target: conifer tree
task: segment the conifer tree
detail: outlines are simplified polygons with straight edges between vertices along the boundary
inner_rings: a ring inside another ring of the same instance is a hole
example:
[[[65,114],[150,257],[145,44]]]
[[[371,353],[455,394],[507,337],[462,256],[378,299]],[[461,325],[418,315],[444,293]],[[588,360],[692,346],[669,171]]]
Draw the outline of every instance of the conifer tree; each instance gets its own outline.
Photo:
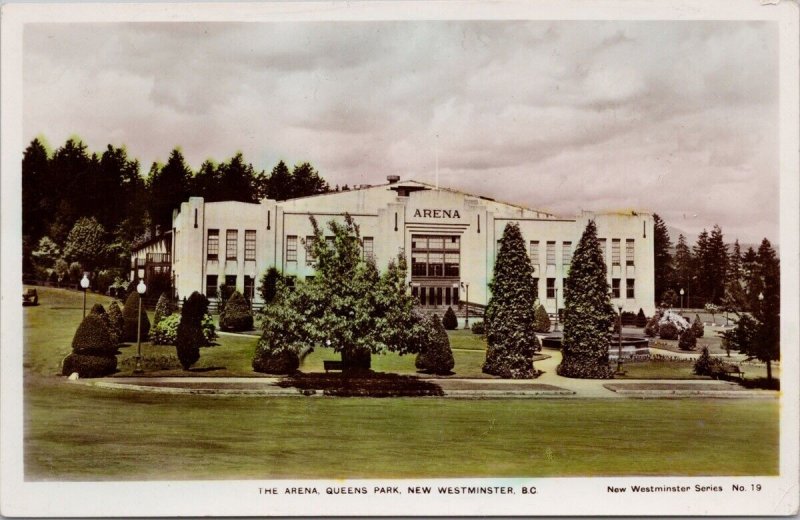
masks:
[[[139,321],[139,307],[140,295],[134,290],[129,295],[124,305],[122,312],[124,320],[124,324],[123,335],[120,341],[129,342],[137,342]],[[141,310],[141,340],[146,339],[149,333],[150,325],[149,319],[143,304]]]
[[[597,229],[594,221],[589,221],[573,256],[569,277],[565,285],[564,332],[562,343],[562,361],[557,370],[558,375],[580,378],[612,378],[613,372],[609,365],[608,354],[611,336],[610,329],[613,323],[615,313],[610,301],[610,292],[606,277],[607,270],[597,236]]]
[[[445,328],[435,313],[430,319],[429,337],[427,343],[419,354],[414,365],[420,370],[439,375],[450,374],[454,366],[454,359],[449,340]]]
[[[696,282],[693,287],[690,283],[693,275],[693,260],[692,253],[687,243],[684,235],[680,233],[675,250],[674,261],[674,273],[676,289],[677,293],[683,288],[686,295],[684,302],[685,307],[691,307],[691,300],[694,296],[693,292],[696,288]],[[663,295],[657,295],[658,298]]]
[[[549,316],[544,306],[540,304],[536,307],[535,314],[535,328],[536,332],[541,333],[546,333],[550,331],[551,324]]]
[[[451,306],[448,306],[443,318],[442,324],[446,330],[455,330],[458,325],[457,318]]]
[[[153,322],[152,326],[155,328],[159,323],[162,319],[172,314],[172,308],[170,303],[165,293],[162,293],[158,300],[155,308]]]
[[[673,281],[673,260],[670,251],[672,244],[666,224],[657,214],[653,214],[654,226],[654,236],[653,240],[654,248],[654,292],[657,303],[667,289],[670,288]]]
[[[197,292],[193,292],[184,304],[181,310],[181,318],[177,329],[176,344],[177,355],[184,370],[188,370],[191,366],[199,360],[200,354],[199,348],[208,344],[202,329],[202,321],[207,312],[208,304],[206,297]]]
[[[482,372],[506,378],[530,378],[534,376],[532,359],[534,354],[539,348],[539,343],[535,333],[535,302],[537,298],[537,288],[534,282],[532,266],[518,224],[510,223],[505,226],[494,268],[494,276],[490,284],[491,296],[485,312],[485,319],[487,342],[487,354]]]

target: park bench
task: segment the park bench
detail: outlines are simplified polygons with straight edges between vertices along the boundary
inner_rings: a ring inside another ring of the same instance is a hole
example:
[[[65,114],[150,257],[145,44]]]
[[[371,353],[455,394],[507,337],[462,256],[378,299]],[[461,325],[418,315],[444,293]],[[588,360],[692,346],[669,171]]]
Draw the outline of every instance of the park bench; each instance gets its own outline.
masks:
[[[744,379],[744,373],[738,366],[725,363],[720,369],[720,375],[731,377],[734,376],[738,377],[740,379]]]
[[[38,294],[36,289],[28,288],[23,293],[23,306],[38,305]]]
[[[343,361],[325,360],[323,362],[325,371],[327,374],[330,370],[334,370],[343,371]]]

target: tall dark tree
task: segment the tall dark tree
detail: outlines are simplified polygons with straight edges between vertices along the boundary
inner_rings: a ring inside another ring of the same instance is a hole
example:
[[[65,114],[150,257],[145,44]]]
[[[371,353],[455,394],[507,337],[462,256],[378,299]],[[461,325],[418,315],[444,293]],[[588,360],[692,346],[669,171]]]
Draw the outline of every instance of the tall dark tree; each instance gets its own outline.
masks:
[[[49,228],[47,234],[59,244],[63,244],[72,225],[79,216],[91,216],[91,208],[83,203],[87,172],[91,161],[85,144],[79,140],[69,138],[65,144],[54,152],[50,165],[49,186],[45,191],[43,195],[47,198]]]
[[[614,321],[615,313],[610,300],[610,292],[606,277],[606,266],[597,235],[595,222],[590,220],[573,255],[569,276],[565,284],[564,329],[562,347],[563,360],[556,370],[559,375],[580,378],[613,378],[608,355],[611,338],[610,329]]]
[[[49,204],[48,193],[49,175],[50,177],[48,152],[43,141],[36,137],[30,144],[23,153],[22,168],[22,235],[28,237],[30,244],[35,244],[40,238],[46,234],[46,222],[52,216],[47,213],[53,208]]]
[[[780,359],[780,267],[777,255],[770,242],[765,237],[758,248],[758,258],[763,286],[758,306],[753,310],[753,315],[761,323],[755,352],[746,352],[744,353],[767,363],[768,379],[772,379],[771,362]]]
[[[493,278],[489,285],[491,294],[485,313],[484,323],[486,327],[487,347],[486,359],[482,368],[483,372],[506,378],[530,378],[534,376],[533,355],[540,348],[535,332],[535,304],[537,297],[537,289],[533,276],[533,270],[524,240],[517,223],[508,223],[504,230],[494,268]]]
[[[654,284],[656,303],[660,302],[663,295],[666,290],[672,287],[673,277],[673,260],[670,252],[672,245],[668,229],[665,223],[657,213],[653,215],[654,223]]]
[[[267,186],[268,184],[267,193],[268,198],[276,200],[285,200],[291,198],[293,191],[292,183],[293,181],[292,176],[288,168],[284,162],[280,161],[273,169],[271,174],[268,179]]]
[[[295,166],[292,173],[291,196],[293,198],[325,193],[331,190],[328,184],[320,175],[318,171],[308,162],[304,162]]]
[[[221,200],[220,195],[222,182],[220,172],[216,163],[210,159],[206,159],[202,164],[192,180],[190,191],[192,196],[203,197],[205,201],[210,202]]]
[[[165,229],[171,228],[173,210],[189,198],[189,183],[192,176],[190,168],[186,164],[180,149],[175,148],[171,153],[167,162],[162,168],[152,167],[148,183],[150,214],[153,224]]]
[[[255,173],[252,164],[246,163],[241,152],[239,152],[226,163],[223,163],[218,166],[218,175],[221,183],[219,187],[218,199],[245,202],[257,202],[257,193],[255,183]]]
[[[729,256],[721,228],[716,224],[712,229],[708,242],[708,248],[706,262],[700,272],[704,275],[708,302],[715,304],[720,304],[724,296],[724,292],[727,276]]]
[[[761,271],[758,256],[755,250],[750,246],[742,258],[742,266],[744,277],[744,281],[746,297],[746,310],[753,310],[758,304],[758,295],[763,289],[763,282],[761,278]]]
[[[693,295],[694,286],[697,283],[692,283],[693,273],[694,269],[693,264],[694,263],[691,251],[689,248],[684,235],[680,233],[675,251],[674,262],[674,276],[677,293],[683,288],[686,295],[686,305],[691,306],[690,302]]]

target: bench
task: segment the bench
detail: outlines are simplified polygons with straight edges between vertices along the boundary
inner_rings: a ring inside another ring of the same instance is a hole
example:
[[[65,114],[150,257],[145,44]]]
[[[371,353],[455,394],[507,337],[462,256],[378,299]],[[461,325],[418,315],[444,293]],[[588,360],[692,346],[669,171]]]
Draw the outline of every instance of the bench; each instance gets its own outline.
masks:
[[[744,373],[738,366],[730,364],[724,364],[720,369],[720,375],[729,376],[736,376],[743,380],[744,378]]]
[[[343,361],[325,360],[323,362],[325,371],[327,374],[330,370],[334,370],[343,371]]]

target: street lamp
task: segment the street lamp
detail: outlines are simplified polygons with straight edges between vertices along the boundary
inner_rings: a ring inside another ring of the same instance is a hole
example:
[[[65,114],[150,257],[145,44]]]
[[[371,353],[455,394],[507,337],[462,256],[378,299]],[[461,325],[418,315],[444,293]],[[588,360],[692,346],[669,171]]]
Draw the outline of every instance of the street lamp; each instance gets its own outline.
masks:
[[[466,291],[465,312],[466,312],[465,317],[465,324],[464,329],[469,329],[469,283],[461,282],[460,284],[463,289],[464,287]]]
[[[90,282],[87,275],[88,273],[84,272],[83,278],[80,281],[80,285],[83,290],[83,316],[85,319],[86,299],[86,293],[89,286]]]
[[[618,354],[617,373],[619,374],[621,373],[622,357],[622,345],[621,341],[622,335],[622,309],[623,309],[622,305],[618,305],[619,316],[618,317],[619,322],[618,343]]]
[[[558,288],[554,286],[555,302],[555,320],[554,327],[553,331],[556,332],[558,331],[558,316],[559,318],[558,309]]]
[[[683,304],[684,290],[682,287],[679,292],[680,292],[681,302],[681,312],[683,312]]]
[[[145,293],[147,288],[142,278],[140,280],[136,288],[139,297],[138,319],[137,334],[137,358],[134,373],[138,374],[143,372],[141,364],[141,326],[142,298]]]

